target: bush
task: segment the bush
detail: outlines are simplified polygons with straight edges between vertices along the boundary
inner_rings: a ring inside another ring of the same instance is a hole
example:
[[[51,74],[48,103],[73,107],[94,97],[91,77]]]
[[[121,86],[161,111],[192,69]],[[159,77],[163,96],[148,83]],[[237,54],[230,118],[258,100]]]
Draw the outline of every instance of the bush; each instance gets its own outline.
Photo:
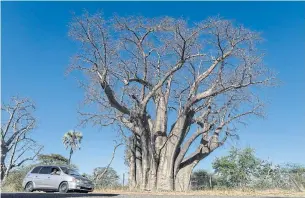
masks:
[[[194,171],[191,176],[191,187],[194,191],[195,190],[212,189],[215,184],[216,184],[215,179],[213,176],[214,175],[209,173],[205,170],[201,170],[203,169],[195,171]]]
[[[3,191],[12,191],[16,192],[23,191],[22,182],[27,173],[36,165],[27,165],[29,166],[24,166],[12,171],[7,178],[3,187],[2,188]]]
[[[213,167],[215,170],[216,175],[215,176],[216,186],[219,188],[249,188],[261,190],[272,189],[281,189],[288,190],[295,189],[299,191],[303,191],[305,184],[305,167],[300,165],[290,164],[283,166],[275,165],[271,162],[262,160],[256,157],[253,149],[249,148],[241,149],[232,148],[229,152],[229,155],[224,157],[218,158],[213,162]]]
[[[237,149],[233,148],[229,151],[229,155],[224,157],[218,158],[213,162],[213,167],[218,177],[217,185],[224,186],[229,188],[238,187],[247,187],[253,178],[257,177],[259,175],[258,170],[259,165],[260,167],[261,160],[254,156],[254,150],[250,148],[246,148],[242,150]]]

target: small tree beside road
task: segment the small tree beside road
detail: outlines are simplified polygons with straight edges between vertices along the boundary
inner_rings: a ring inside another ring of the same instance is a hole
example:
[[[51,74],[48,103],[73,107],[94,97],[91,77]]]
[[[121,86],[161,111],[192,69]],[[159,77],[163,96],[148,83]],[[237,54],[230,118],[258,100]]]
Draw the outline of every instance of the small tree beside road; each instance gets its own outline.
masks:
[[[12,97],[9,103],[3,103],[1,106],[1,172],[1,184],[3,185],[6,179],[9,175],[11,171],[23,165],[27,162],[34,160],[40,152],[42,148],[35,140],[31,138],[31,132],[35,129],[36,125],[36,119],[34,115],[35,107],[34,103],[30,100],[26,98]]]
[[[246,187],[254,177],[257,177],[259,173],[259,168],[261,164],[261,160],[257,158],[254,154],[254,150],[250,148],[246,148],[242,150],[237,149],[233,147],[229,152],[228,156],[221,157],[216,159],[213,163],[213,168],[215,169],[215,173],[220,176],[218,179],[219,184],[223,186],[232,187]]]
[[[116,171],[111,167],[97,167],[99,168],[95,168],[93,172],[93,177],[96,189],[97,188],[110,188],[115,187],[119,185],[119,177]],[[99,177],[102,173],[103,175],[103,177]]]

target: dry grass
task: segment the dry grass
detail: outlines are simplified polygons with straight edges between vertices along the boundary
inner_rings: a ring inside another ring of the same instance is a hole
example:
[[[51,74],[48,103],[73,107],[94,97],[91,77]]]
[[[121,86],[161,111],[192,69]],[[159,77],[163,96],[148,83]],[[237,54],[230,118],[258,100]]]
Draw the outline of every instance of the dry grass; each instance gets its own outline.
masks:
[[[177,192],[154,192],[144,191],[146,192],[140,191],[132,191],[124,189],[104,189],[102,190],[96,190],[95,192],[111,193],[116,194],[137,195],[184,195],[213,196],[238,196],[236,197],[243,196],[255,196],[260,197],[258,196],[273,197],[275,196],[280,197],[305,197],[305,192],[299,192],[284,190],[260,190],[262,191],[256,190],[205,190],[199,191]]]
[[[1,186],[1,192],[14,192],[15,190],[16,189],[11,186]]]

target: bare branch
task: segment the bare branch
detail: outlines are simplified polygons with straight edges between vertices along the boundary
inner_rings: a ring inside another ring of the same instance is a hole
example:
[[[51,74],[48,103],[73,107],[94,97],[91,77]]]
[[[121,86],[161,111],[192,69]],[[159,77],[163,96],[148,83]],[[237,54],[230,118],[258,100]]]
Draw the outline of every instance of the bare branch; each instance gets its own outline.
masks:
[[[113,160],[115,156],[116,150],[118,147],[122,145],[122,143],[120,143],[116,145],[115,146],[113,150],[112,156],[109,163],[108,164],[104,170],[101,174],[95,176],[94,180],[99,180],[103,178],[103,177],[107,172],[112,163]]]

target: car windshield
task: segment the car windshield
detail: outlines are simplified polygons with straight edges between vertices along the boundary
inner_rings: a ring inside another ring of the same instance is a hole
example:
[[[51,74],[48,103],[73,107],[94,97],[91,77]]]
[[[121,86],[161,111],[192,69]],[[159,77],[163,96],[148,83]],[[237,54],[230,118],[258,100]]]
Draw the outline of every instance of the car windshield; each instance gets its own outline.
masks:
[[[65,167],[61,167],[62,171],[66,174],[71,175],[80,176],[80,175],[77,170]]]

